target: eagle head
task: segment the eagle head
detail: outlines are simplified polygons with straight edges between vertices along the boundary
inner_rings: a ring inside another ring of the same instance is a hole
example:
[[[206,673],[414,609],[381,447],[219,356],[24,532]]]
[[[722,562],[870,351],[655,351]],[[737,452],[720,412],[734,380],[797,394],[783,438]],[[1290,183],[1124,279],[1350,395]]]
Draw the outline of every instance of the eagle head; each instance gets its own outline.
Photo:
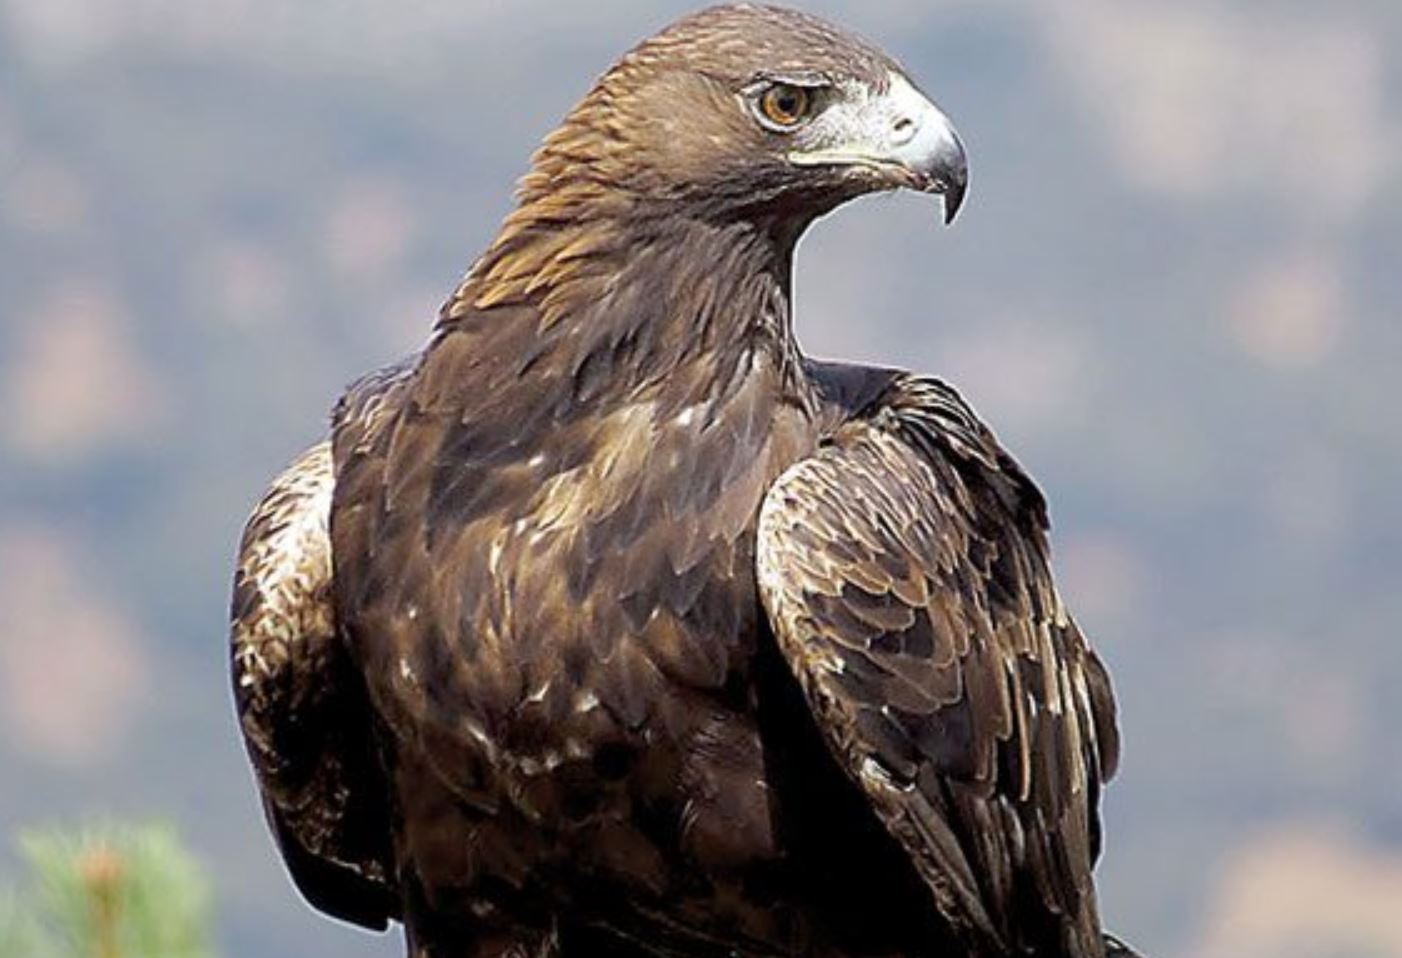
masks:
[[[947,117],[916,86],[899,64],[868,42],[811,15],[779,7],[741,4],[708,8],[684,18],[638,45],[613,66],[543,145],[523,186],[523,199],[592,184],[628,201],[634,213],[650,204],[674,213],[682,206],[697,216],[774,222],[800,227],[845,201],[868,192],[906,188],[942,195],[946,222],[952,221],[964,199],[968,178],[964,146]]]

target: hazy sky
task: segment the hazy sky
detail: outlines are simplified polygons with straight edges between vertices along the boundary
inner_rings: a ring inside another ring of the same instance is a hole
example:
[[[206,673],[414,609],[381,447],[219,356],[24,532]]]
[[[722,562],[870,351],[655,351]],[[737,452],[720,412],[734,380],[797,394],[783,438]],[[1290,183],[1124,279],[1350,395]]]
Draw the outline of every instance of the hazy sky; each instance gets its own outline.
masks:
[[[1401,7],[1392,2],[955,1],[811,4],[890,49],[955,120],[969,145],[974,187],[957,227],[945,232],[928,197],[866,199],[818,224],[799,252],[796,327],[810,352],[934,371],[957,384],[1041,482],[1053,506],[1057,568],[1069,602],[1113,669],[1123,709],[1126,761],[1107,797],[1108,851],[1101,872],[1106,921],[1157,958],[1402,957],[1402,749],[1394,704],[1402,676],[1402,425],[1393,387],[1402,364],[1402,172]],[[231,554],[244,516],[268,477],[318,434],[342,384],[422,342],[438,304],[494,230],[533,146],[615,56],[686,8],[678,4],[327,0],[0,0],[0,546],[0,827],[105,813],[175,817],[216,874],[227,955],[397,955],[398,941],[360,935],[313,914],[294,896],[261,823],[228,702],[224,633]]]

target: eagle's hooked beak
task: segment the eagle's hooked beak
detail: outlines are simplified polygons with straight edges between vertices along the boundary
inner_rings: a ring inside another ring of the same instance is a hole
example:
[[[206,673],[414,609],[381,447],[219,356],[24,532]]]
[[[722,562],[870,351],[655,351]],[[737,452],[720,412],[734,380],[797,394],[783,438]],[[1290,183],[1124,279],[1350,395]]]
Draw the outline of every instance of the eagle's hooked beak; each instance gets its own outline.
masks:
[[[887,156],[910,172],[917,189],[942,195],[946,225],[952,223],[964,201],[969,181],[966,151],[961,139],[947,116],[902,77],[893,83],[887,97],[891,101],[889,127],[890,146]]]
[[[890,185],[942,195],[946,225],[953,221],[963,203],[968,187],[967,159],[963,143],[947,116],[901,74],[892,73],[888,88],[881,94],[834,105],[819,122],[827,126],[822,132],[825,144],[816,149],[789,152],[793,163],[809,166],[840,165],[864,168],[887,176]]]

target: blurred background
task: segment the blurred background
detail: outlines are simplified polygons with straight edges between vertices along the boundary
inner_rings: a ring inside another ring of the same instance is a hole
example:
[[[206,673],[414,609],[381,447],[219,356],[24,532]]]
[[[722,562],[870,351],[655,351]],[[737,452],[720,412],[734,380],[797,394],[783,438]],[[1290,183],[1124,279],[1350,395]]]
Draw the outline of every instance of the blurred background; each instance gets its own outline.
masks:
[[[944,232],[927,197],[870,198],[817,225],[798,261],[797,329],[809,352],[934,371],[957,383],[1040,481],[1052,501],[1058,569],[1067,597],[1112,668],[1121,700],[1126,759],[1107,799],[1109,846],[1100,871],[1106,920],[1155,958],[1397,958],[1402,950],[1402,426],[1395,391],[1402,364],[1402,67],[1395,55],[1402,9],[1394,0],[1233,4],[1195,0],[942,0],[810,3],[892,50],[956,120],[969,145],[975,185],[958,227]],[[262,824],[227,692],[225,623],[232,552],[245,514],[270,476],[322,432],[332,400],[351,378],[422,343],[438,304],[494,230],[531,149],[614,56],[685,9],[684,4],[612,0],[570,5],[480,0],[0,0],[0,836],[29,825],[109,815],[175,820],[213,876],[220,951],[229,956],[400,955],[398,938],[369,936],[315,915],[294,894]],[[19,865],[10,848],[0,854],[0,878]]]

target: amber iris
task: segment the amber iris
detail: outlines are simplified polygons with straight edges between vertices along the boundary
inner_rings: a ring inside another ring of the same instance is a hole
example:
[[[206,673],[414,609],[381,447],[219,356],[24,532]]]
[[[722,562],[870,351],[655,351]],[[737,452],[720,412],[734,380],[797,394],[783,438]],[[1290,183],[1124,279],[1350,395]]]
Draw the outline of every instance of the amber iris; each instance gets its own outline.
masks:
[[[776,84],[767,89],[761,97],[760,106],[765,118],[778,127],[794,127],[807,117],[811,103],[811,97],[809,91],[802,87],[788,84]]]

